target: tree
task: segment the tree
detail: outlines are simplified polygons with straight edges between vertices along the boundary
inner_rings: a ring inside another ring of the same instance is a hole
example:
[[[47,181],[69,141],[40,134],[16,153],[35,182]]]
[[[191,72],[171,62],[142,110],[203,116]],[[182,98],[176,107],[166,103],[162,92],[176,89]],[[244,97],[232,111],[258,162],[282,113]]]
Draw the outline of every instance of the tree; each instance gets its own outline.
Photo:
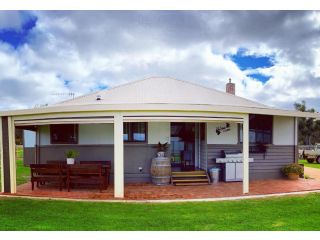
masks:
[[[298,123],[298,140],[299,144],[306,145],[312,145],[316,143],[316,142],[320,142],[320,121],[315,121],[314,119],[310,118],[299,118]],[[315,112],[315,108],[307,109],[305,101],[300,102],[302,103],[294,103],[294,106],[297,111],[308,112]]]

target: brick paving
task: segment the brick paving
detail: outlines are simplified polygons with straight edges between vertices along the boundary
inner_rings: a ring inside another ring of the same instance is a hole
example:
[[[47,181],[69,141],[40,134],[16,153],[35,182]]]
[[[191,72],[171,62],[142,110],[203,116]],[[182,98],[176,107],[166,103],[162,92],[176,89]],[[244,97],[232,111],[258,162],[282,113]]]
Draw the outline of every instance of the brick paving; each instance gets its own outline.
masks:
[[[125,199],[130,200],[149,200],[184,199],[218,198],[225,197],[232,197],[243,196],[242,191],[242,182],[221,182],[214,185],[190,186],[175,186],[171,185],[163,186],[156,186],[148,183],[134,184],[125,184]],[[57,186],[45,185],[32,191],[30,182],[22,185],[18,186],[16,195],[25,196],[50,197],[80,199],[91,199],[108,200],[115,199],[113,196],[113,186],[109,186],[109,188],[100,193],[98,189],[90,186],[80,188],[80,186],[68,192],[64,188],[62,192],[58,190]],[[250,181],[250,195],[270,194],[279,193],[284,193],[302,191],[320,190],[320,181],[313,179],[300,179],[296,181],[281,179],[275,180],[258,180]]]

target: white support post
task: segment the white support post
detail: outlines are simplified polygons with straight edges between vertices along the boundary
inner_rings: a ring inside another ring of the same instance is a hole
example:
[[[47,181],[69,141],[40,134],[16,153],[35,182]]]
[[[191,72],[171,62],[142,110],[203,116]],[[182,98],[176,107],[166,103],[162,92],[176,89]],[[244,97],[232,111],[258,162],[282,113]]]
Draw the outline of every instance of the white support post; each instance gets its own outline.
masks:
[[[115,114],[114,119],[114,197],[119,198],[123,198],[124,196],[124,155],[123,134],[123,116],[120,114]]]
[[[8,126],[9,144],[9,149],[10,167],[10,179],[11,185],[10,183],[11,189],[11,193],[16,193],[16,154],[15,133],[15,129],[14,120],[11,118],[13,117],[8,117]]]
[[[294,158],[294,162],[297,163],[298,163],[299,159],[298,143],[298,119],[296,116],[294,119],[294,155],[295,153]]]
[[[3,159],[3,143],[2,126],[2,119],[0,116],[0,162],[1,174],[0,172],[1,176],[1,192],[4,192],[4,176]]]
[[[249,193],[249,118],[248,114],[246,115],[244,115],[243,120],[243,194],[245,194]]]

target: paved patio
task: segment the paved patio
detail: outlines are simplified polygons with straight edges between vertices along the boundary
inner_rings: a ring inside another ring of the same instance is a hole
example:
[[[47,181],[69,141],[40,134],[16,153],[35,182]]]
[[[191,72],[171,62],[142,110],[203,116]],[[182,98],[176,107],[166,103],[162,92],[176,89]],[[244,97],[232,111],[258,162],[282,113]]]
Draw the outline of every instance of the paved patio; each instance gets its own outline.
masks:
[[[242,182],[222,182],[214,185],[190,186],[175,186],[171,185],[163,186],[157,186],[150,184],[143,183],[141,184],[125,184],[125,199],[130,200],[157,200],[190,199],[212,198],[233,197],[243,196],[242,191]],[[113,187],[111,186],[106,190],[100,193],[98,189],[93,186],[81,187],[79,186],[69,192],[65,189],[61,191],[58,190],[57,186],[49,185],[42,186],[32,191],[30,182],[22,185],[18,186],[16,195],[25,196],[50,197],[76,199],[93,199],[108,200],[115,199],[113,196]],[[320,181],[313,179],[300,179],[296,181],[281,179],[277,180],[260,180],[250,181],[250,195],[260,195],[267,194],[286,193],[302,191],[307,191],[320,190]]]
[[[309,167],[304,167],[304,171],[305,175],[307,175],[311,178],[318,180],[320,180],[320,169],[313,168]]]

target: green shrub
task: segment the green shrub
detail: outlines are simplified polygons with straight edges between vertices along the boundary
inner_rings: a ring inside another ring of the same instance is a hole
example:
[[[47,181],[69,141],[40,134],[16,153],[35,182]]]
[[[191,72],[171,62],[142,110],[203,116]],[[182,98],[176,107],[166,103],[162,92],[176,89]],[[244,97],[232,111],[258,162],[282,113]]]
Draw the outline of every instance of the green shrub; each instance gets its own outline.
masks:
[[[159,140],[157,147],[157,151],[160,152],[166,152],[168,148],[168,142],[167,142],[163,144],[159,143],[161,142]]]
[[[73,149],[69,150],[65,153],[65,156],[68,158],[75,158],[80,155],[79,154],[76,150],[71,150]]]
[[[282,170],[283,174],[285,174],[287,176],[291,173],[300,175],[303,174],[303,170],[304,170],[302,166],[296,163],[291,163],[293,164],[289,164],[283,167]]]

